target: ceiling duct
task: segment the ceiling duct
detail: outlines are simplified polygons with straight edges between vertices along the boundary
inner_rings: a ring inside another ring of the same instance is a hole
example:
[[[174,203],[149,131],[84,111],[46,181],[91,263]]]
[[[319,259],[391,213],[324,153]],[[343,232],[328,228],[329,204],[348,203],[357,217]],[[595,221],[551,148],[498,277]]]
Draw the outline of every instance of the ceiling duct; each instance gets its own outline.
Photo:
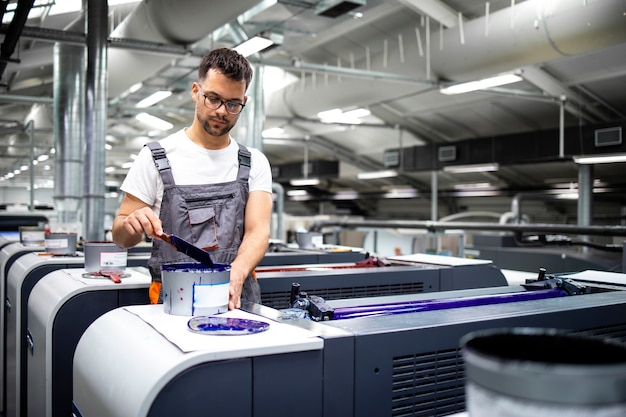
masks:
[[[364,0],[324,0],[317,4],[316,10],[316,14],[323,16],[334,18],[345,14],[349,12],[358,7],[365,5],[366,1]]]
[[[219,7],[208,7],[205,0],[172,1],[168,0],[144,0],[131,13],[111,34],[111,38],[138,40],[155,44],[159,43],[189,45],[201,40],[217,29],[234,20],[241,14],[260,3],[262,0],[243,0],[220,3]],[[133,85],[154,75],[172,59],[157,48],[152,52],[148,52],[118,48],[109,48],[109,97],[117,97]]]
[[[503,9],[489,16],[489,35],[485,36],[485,17],[478,18],[463,24],[465,44],[460,43],[460,27],[451,28],[432,34],[431,62],[433,73],[450,80],[465,81],[484,78],[502,72],[563,57],[563,53],[572,56],[621,44],[626,41],[623,11],[623,0],[605,0],[592,2],[551,2],[554,6],[549,15],[538,16],[538,9],[544,2],[527,1],[514,5],[515,21],[511,26],[511,8]],[[304,89],[299,83],[291,86],[270,97],[268,113],[289,116],[314,117],[330,101],[338,108],[362,104],[376,95],[381,103],[406,91],[408,85],[390,78],[386,83],[384,77],[380,77],[381,82],[369,83],[367,89],[362,88],[363,80],[343,75],[339,82],[335,76],[325,85],[308,83]],[[417,73],[421,69],[392,61],[384,71],[390,74],[405,74],[417,78],[426,75]],[[389,55],[399,55],[398,50],[390,51]]]
[[[565,129],[566,142],[563,157],[559,151],[559,129],[554,129],[481,138],[476,138],[458,141],[453,145],[428,145],[408,147],[401,149],[395,148],[387,149],[384,153],[399,153],[399,157],[402,161],[403,170],[409,172],[439,170],[449,167],[493,163],[497,163],[501,166],[524,164],[543,163],[553,161],[571,161],[573,155],[586,155],[619,154],[626,153],[626,144],[616,138],[619,132],[626,128],[626,121],[619,124],[576,126]],[[604,146],[597,146],[597,132],[609,132],[613,135],[610,142]],[[442,155],[450,156],[453,154],[455,159],[447,158],[442,159]]]

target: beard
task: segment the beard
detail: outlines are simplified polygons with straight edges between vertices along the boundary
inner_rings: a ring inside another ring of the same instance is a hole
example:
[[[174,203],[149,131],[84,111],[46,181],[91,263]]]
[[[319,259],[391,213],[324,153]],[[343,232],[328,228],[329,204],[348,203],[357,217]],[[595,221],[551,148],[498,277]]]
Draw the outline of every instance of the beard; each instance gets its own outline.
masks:
[[[209,135],[217,137],[222,136],[227,134],[231,131],[235,124],[236,120],[232,121],[218,116],[203,118],[198,114],[197,115],[198,120],[203,128]]]

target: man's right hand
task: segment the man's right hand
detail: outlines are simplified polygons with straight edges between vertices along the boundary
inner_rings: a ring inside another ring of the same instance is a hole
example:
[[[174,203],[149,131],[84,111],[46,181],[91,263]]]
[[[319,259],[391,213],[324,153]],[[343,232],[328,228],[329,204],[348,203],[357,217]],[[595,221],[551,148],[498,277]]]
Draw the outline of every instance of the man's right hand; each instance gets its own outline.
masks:
[[[113,224],[112,232],[113,240],[118,246],[125,247],[131,247],[142,241],[144,233],[149,238],[159,237],[163,232],[161,220],[155,214],[152,208],[142,201],[130,194],[126,194],[123,199],[116,217]]]

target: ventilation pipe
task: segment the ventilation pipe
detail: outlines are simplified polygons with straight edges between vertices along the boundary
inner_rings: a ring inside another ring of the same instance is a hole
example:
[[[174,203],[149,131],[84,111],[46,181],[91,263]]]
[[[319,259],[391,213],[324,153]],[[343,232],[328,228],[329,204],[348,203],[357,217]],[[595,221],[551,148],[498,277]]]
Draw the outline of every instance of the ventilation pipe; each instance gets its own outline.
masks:
[[[241,14],[263,1],[259,0],[220,1],[219,5],[203,0],[174,1],[170,0],[144,0],[131,13],[111,34],[111,38],[118,38],[160,43],[188,45],[199,41],[207,36],[213,31],[234,20]],[[141,51],[116,48],[109,52],[109,97],[116,97],[133,85],[154,75],[173,58],[155,48],[154,52]]]
[[[78,224],[82,198],[84,146],[83,140],[85,124],[85,47],[64,43],[55,43],[53,55],[53,98],[54,102],[53,117],[53,127],[55,142],[54,203],[57,214],[58,223],[70,227]],[[84,26],[84,18],[82,17],[68,26],[65,30],[77,30],[82,31]]]
[[[87,24],[85,30],[87,37],[86,97],[85,149],[84,190],[83,236],[85,240],[103,240],[105,236],[104,232],[105,204],[105,144],[107,121],[107,29],[108,4],[99,0],[87,0]]]
[[[284,189],[282,185],[273,181],[272,187],[275,197],[276,226],[276,227],[271,229],[275,230],[274,238],[281,240],[286,240],[284,236],[284,197]]]
[[[578,165],[578,190],[577,223],[578,226],[587,226],[591,225],[593,218],[593,185],[594,177],[593,173],[594,169],[594,165],[583,164]],[[590,241],[589,236],[583,236],[581,240]],[[589,250],[585,245],[584,250],[585,251]]]
[[[244,111],[246,124],[243,126],[239,126],[237,138],[245,145],[256,148],[262,151],[263,149],[262,133],[265,119],[263,82],[264,76],[264,66],[260,65],[254,65],[253,78],[249,87],[247,96],[252,96],[247,103]],[[249,37],[239,23],[231,23],[229,27],[235,42],[239,44],[248,41]]]
[[[605,0],[592,2],[574,1],[546,2],[542,1],[526,1],[487,16],[489,31],[485,35],[486,17],[466,22],[460,27],[446,29],[440,34],[433,34],[429,58],[433,73],[443,78],[458,81],[468,81],[488,77],[504,71],[510,71],[528,65],[537,64],[564,56],[576,55],[620,44],[626,41],[623,0]],[[295,115],[312,118],[328,103],[340,108],[369,101],[373,93],[382,102],[407,90],[407,84],[389,78],[386,82],[368,83],[366,89],[362,80],[343,76],[339,82],[336,77],[329,77],[329,83],[319,83],[315,86],[294,84],[275,94],[269,102],[268,113],[288,116]],[[397,61],[395,68],[390,61],[385,69],[388,73],[409,75],[417,79],[422,65],[410,65]],[[388,55],[399,55],[399,50],[388,50]],[[459,42],[462,29],[465,43]],[[302,70],[306,72],[306,63]]]

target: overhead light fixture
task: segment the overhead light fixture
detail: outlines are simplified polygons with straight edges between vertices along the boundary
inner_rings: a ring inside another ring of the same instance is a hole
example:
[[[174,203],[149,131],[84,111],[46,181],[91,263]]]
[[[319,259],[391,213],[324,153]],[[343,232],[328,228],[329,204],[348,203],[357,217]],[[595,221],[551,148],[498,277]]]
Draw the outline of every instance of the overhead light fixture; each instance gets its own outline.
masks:
[[[389,178],[398,176],[398,172],[394,170],[381,170],[383,171],[362,172],[357,174],[357,178],[360,179],[376,179]]]
[[[290,180],[290,185],[295,186],[315,186],[320,184],[320,180],[317,178],[302,178],[300,179],[294,179]]]
[[[372,113],[367,109],[363,108],[359,108],[351,110],[344,112],[340,109],[334,109],[320,112],[316,115],[322,123],[335,123],[358,124],[362,123],[361,119],[370,115]]]
[[[284,128],[280,127],[271,127],[273,128],[269,128],[262,131],[262,136],[264,139],[267,138],[282,138],[285,132]]]
[[[128,89],[129,94],[130,93],[134,93],[138,91],[143,87],[143,83],[141,82],[139,82],[134,84]]]
[[[491,172],[496,171],[500,168],[498,163],[488,163],[486,164],[460,165],[454,166],[447,166],[443,168],[444,172],[453,173],[463,173],[486,172]]]
[[[455,184],[453,188],[459,190],[466,190],[487,189],[491,189],[495,187],[490,183],[488,182],[481,182],[479,183],[467,183]]]
[[[258,35],[251,38],[245,41],[233,48],[235,50],[245,57],[252,55],[259,52],[264,51],[271,47],[277,46],[282,44],[284,37],[280,34],[271,33],[268,35]]]
[[[157,117],[151,115],[147,113],[139,113],[134,117],[138,120],[153,128],[159,129],[160,130],[165,131],[169,130],[173,128],[173,124],[166,121]]]
[[[295,189],[297,190],[289,190],[285,193],[289,196],[292,197],[304,196],[308,195],[308,192],[305,190],[299,189]]]
[[[504,73],[488,78],[449,86],[440,89],[441,94],[451,95],[460,94],[474,91],[481,90],[522,81],[522,77],[514,73]]]
[[[580,164],[594,164],[609,163],[626,162],[626,154],[603,154],[605,155],[585,156],[574,156],[573,159],[575,163]]]
[[[140,108],[144,108],[149,107],[165,99],[172,95],[172,92],[168,90],[162,90],[154,93],[138,102],[134,107]]]

